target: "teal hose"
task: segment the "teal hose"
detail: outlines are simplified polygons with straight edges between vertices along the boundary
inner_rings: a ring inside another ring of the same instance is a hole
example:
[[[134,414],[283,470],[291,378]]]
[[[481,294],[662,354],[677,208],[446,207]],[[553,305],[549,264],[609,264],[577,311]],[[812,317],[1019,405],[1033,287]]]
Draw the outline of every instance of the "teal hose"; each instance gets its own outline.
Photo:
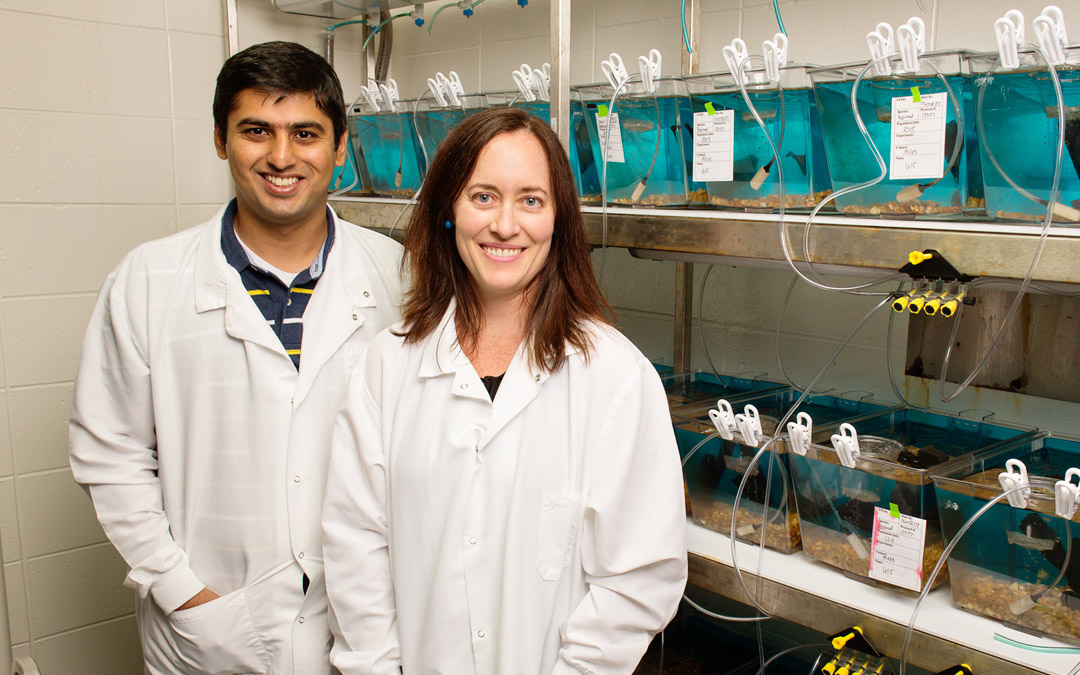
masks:
[[[682,0],[681,5],[681,14],[682,32],[686,49],[688,54],[692,54],[692,50],[689,39],[686,24],[686,0]]]
[[[377,26],[373,28],[371,32],[363,44],[362,51],[366,51],[368,45],[372,39],[380,30],[383,26],[396,19],[411,16],[411,13],[403,13],[401,14],[395,15],[386,20],[380,22]]]
[[[356,24],[367,24],[367,22],[364,18],[359,20],[352,20],[343,22],[327,27],[326,30],[328,32],[332,32],[338,28],[349,25]]]
[[[450,2],[439,7],[433,15],[430,21],[427,33],[430,35],[436,19],[444,10],[450,7],[457,6],[457,2]]]
[[[773,0],[773,5],[776,18],[777,22],[780,32],[787,36],[787,32],[782,19],[778,3],[778,0]]]

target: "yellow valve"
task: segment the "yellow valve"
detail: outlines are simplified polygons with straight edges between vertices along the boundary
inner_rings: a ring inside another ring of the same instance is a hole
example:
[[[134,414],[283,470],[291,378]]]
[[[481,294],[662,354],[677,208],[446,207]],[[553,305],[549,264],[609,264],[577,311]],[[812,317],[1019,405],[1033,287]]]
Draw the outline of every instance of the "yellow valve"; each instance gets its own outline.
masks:
[[[912,251],[908,257],[909,262],[913,265],[917,265],[934,256],[931,254],[924,253],[920,251]]]
[[[822,667],[821,672],[827,675],[835,675],[836,669],[837,660],[833,659],[824,666]]]
[[[939,311],[941,305],[942,297],[938,296],[926,302],[922,310],[928,315],[933,316]]]
[[[912,314],[918,314],[922,310],[927,298],[926,294],[912,298],[908,304],[907,309]]]
[[[892,304],[893,310],[898,313],[902,313],[907,307],[911,299],[918,291],[914,289],[903,296],[896,298]]]
[[[845,666],[841,666],[836,672],[836,675],[850,675],[850,671],[849,670],[848,665],[843,665]]]
[[[965,294],[961,293],[953,298],[943,303],[940,308],[941,315],[947,318],[952,317],[958,310],[960,301],[962,300]]]
[[[839,650],[843,648],[850,640],[854,638],[857,631],[860,635],[862,632],[860,627],[854,626],[852,631],[844,635],[838,636],[833,638],[831,643],[834,649]]]

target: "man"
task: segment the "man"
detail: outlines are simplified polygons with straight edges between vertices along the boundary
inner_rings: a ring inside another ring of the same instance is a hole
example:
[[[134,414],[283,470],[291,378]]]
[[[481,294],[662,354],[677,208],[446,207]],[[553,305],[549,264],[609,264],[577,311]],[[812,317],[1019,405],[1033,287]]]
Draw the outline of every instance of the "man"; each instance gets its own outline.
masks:
[[[88,490],[104,530],[131,568],[125,584],[137,590],[137,613],[147,671],[154,674],[199,673],[328,674],[330,638],[323,573],[320,521],[331,431],[352,363],[372,337],[398,319],[400,245],[338,219],[326,204],[331,174],[346,160],[346,113],[339,80],[325,60],[297,44],[277,42],[254,46],[230,58],[219,73],[213,108],[217,154],[229,162],[237,197],[204,225],[136,248],[105,281],[86,334],[75,389],[70,429],[71,463],[76,480]]]

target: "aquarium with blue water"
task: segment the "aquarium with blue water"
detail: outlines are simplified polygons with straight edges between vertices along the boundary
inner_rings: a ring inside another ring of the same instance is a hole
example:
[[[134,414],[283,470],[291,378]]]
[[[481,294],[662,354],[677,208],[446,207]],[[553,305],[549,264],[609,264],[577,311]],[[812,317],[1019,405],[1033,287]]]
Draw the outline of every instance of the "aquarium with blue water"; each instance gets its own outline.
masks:
[[[859,420],[848,420],[855,433],[859,452],[852,467],[844,466],[832,443],[833,435],[844,431],[821,428],[814,417],[813,438],[804,457],[789,453],[803,538],[803,549],[808,555],[857,576],[918,592],[944,551],[945,541],[938,524],[932,474],[950,467],[979,451],[1031,436],[1035,430],[947,413],[903,407]],[[911,528],[922,527],[922,545],[903,540],[895,546],[906,546],[903,559],[897,562],[893,542],[884,533],[895,520]],[[946,575],[938,575],[935,586],[946,581]]]
[[[975,148],[975,122],[972,106],[971,78],[965,74],[962,60],[966,50],[930,52],[921,56],[919,72],[899,74],[900,60],[890,60],[891,75],[878,75],[868,62],[810,69],[811,78],[834,192],[879,178],[882,170],[859,128],[852,110],[852,93],[854,89],[858,113],[885,166],[885,178],[872,186],[836,196],[836,207],[843,213],[862,216],[922,216],[935,217],[983,214],[983,193],[978,153]]]
[[[420,148],[420,154],[426,165],[433,160],[438,147],[456,127],[468,117],[484,109],[485,101],[481,95],[459,95],[460,105],[449,103],[445,106],[424,95],[416,101],[415,122]]]
[[[579,198],[582,204],[591,205],[599,205],[601,201],[601,186],[599,170],[592,153],[588,129],[585,117],[585,104],[574,97],[570,102],[571,122],[569,156]]]
[[[692,184],[692,117],[683,81],[672,78],[660,78],[655,81],[656,89],[653,93],[646,92],[637,80],[624,85],[611,110],[612,88],[606,84],[576,86],[574,90],[582,105],[593,158],[603,186],[605,149],[607,158],[606,177],[607,200],[611,205],[684,206],[691,203],[706,203],[707,196],[704,184]]]
[[[425,166],[419,149],[412,111],[413,101],[404,100],[396,102],[396,111],[381,110],[373,111],[369,106],[351,113],[348,119],[350,134],[357,138],[371,185],[377,195],[389,197],[411,197],[420,186]]]
[[[754,396],[765,392],[786,389],[788,385],[755,376],[725,375],[702,371],[676,374],[669,367],[667,372],[660,373],[669,406],[674,409],[693,404],[705,403],[714,407],[719,399],[726,399],[733,402],[749,396]]]
[[[717,408],[716,400],[674,408],[671,412],[680,453],[684,460],[684,475],[693,519],[705,527],[729,535],[736,493],[755,453],[776,435],[779,421],[801,396],[799,391],[788,388],[730,400],[734,414],[747,414],[749,405],[756,409],[764,437],[757,443],[749,443],[737,429],[729,440],[720,437],[704,440],[717,432],[708,410]],[[769,447],[751,471],[745,490],[739,502],[735,537],[757,543],[761,540],[763,522],[765,546],[789,554],[800,547],[800,525],[791,488],[786,443],[781,439]],[[831,424],[887,410],[887,406],[865,399],[848,399],[827,394],[816,394],[807,398],[797,411],[809,413],[821,428],[830,428]]]
[[[831,191],[831,183],[807,66],[791,65],[782,69],[779,84],[768,81],[763,70],[751,67],[747,72],[746,92],[778,151],[778,165],[766,134],[756,120],[730,72],[685,77],[696,130],[695,162],[698,174],[706,186],[710,204],[728,209],[757,211],[778,209],[780,204],[780,177],[783,177],[784,206],[786,210],[808,212]],[[714,133],[708,122],[723,114],[722,126],[713,125],[731,135],[725,138]]]
[[[350,130],[347,147],[347,155],[345,164],[341,167],[337,167],[334,172],[328,189],[330,193],[343,192],[353,196],[373,196],[374,193],[370,186],[370,179],[367,174],[360,151],[358,138]]]
[[[1054,222],[1080,224],[1080,45],[1066,49],[1066,64],[1056,67],[1064,104],[1064,120],[1060,115],[1058,98],[1047,65],[1032,51],[1020,51],[1020,69],[1004,70],[996,53],[971,55],[966,59],[973,82],[987,210],[989,215],[1002,219],[1041,222],[1046,216],[1059,140],[1064,136],[1064,146],[1060,171],[1059,193],[1054,214]]]
[[[975,456],[973,460],[934,477],[941,526],[947,541],[955,537],[963,525],[989,502],[1003,494],[998,475],[1006,470],[1006,461],[1016,459],[1023,463],[1029,478],[1031,491],[1025,507],[1013,507],[1006,498],[994,505],[973,524],[956,545],[947,562],[954,601],[959,607],[1000,620],[1022,631],[1080,642],[1080,512],[1067,519],[1056,514],[1054,484],[1064,479],[1069,468],[1080,468],[1080,439],[1042,435],[1013,447],[995,449]]]

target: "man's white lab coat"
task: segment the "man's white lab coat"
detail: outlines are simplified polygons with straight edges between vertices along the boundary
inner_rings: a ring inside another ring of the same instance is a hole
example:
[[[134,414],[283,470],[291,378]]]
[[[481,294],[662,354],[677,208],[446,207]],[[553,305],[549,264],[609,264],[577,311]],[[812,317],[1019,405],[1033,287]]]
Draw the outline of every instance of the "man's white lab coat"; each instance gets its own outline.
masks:
[[[560,369],[547,374],[529,365],[522,347],[513,359],[493,402],[456,341],[452,307],[441,325],[424,341],[409,346],[388,331],[374,340],[353,375],[335,430],[323,525],[327,584],[336,636],[331,660],[346,675],[396,672],[433,674],[544,675],[551,673],[631,673],[654,635],[674,616],[686,581],[685,518],[680,463],[665,396],[654,368],[629,341],[609,326],[593,325],[594,350],[588,362],[573,349]]]
[[[147,666],[151,673],[263,673],[307,675],[330,672],[320,521],[333,419],[344,394],[349,369],[372,337],[399,317],[400,289],[397,273],[402,248],[393,241],[335,218],[335,242],[305,313],[301,364],[298,372],[220,248],[222,208],[208,223],[136,248],[105,281],[87,331],[76,381],[70,429],[71,463],[76,481],[87,487],[105,532],[131,568],[126,584],[138,592],[137,612]],[[223,597],[190,610],[173,611],[205,586]],[[311,581],[306,596],[301,586],[304,574]]]

